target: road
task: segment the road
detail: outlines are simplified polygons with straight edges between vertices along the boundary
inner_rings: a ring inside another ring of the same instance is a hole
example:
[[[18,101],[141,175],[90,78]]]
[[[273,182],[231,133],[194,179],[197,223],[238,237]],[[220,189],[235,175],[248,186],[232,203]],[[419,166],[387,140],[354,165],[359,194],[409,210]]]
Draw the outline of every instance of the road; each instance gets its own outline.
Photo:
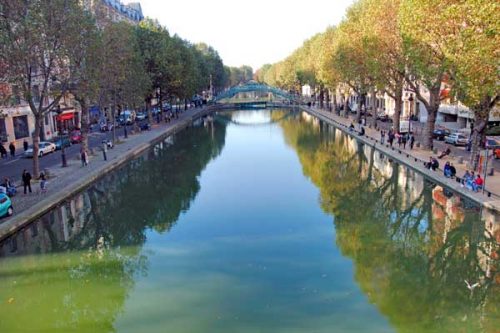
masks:
[[[438,149],[439,153],[440,153],[448,148],[450,148],[453,156],[462,157],[464,158],[464,161],[468,161],[470,154],[464,147],[456,147],[450,144],[448,144],[443,141],[434,140],[433,143],[434,147]],[[421,136],[423,125],[417,122],[412,122],[412,129],[414,129],[416,133],[415,137],[418,142],[421,138]],[[495,172],[500,172],[500,159],[497,160],[493,159],[492,165],[488,165],[488,169],[492,167],[494,168]],[[386,122],[378,122],[379,127],[383,128],[387,131],[392,127],[392,123]]]
[[[3,177],[9,177],[17,185],[21,185],[21,175],[24,169],[26,169],[31,172],[33,165],[32,159],[23,157],[23,151],[19,149],[16,155],[13,159],[10,156],[5,159],[0,159],[0,181],[3,181]],[[62,165],[61,151],[59,150],[55,152],[44,156],[40,158],[40,170],[57,167]],[[95,130],[89,133],[89,148],[94,149],[102,146],[102,142],[105,138],[110,139],[112,138],[112,132],[107,132],[103,133]],[[70,147],[65,148],[66,157],[68,161],[79,158],[81,144],[74,144]],[[123,128],[117,128],[116,131],[117,136],[123,136],[124,132]],[[129,130],[132,128],[129,125]]]

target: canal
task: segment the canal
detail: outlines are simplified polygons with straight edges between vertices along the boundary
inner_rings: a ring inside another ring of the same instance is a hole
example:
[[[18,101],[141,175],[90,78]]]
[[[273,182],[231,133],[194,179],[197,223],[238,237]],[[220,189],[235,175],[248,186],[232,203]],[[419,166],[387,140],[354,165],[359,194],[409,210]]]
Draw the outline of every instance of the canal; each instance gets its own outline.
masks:
[[[302,112],[282,110],[255,110],[217,113],[213,122],[200,122],[152,147],[150,151],[100,181],[0,244],[0,332],[417,332],[498,332],[500,325],[500,226],[494,216],[450,191],[434,185],[418,174],[361,145],[338,130]]]

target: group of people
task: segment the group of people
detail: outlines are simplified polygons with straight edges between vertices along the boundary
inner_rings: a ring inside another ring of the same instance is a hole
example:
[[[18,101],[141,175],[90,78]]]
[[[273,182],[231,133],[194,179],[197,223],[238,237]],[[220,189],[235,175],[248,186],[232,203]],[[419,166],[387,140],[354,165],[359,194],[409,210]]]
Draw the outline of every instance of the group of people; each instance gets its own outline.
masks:
[[[14,142],[11,142],[8,147],[9,149],[10,155],[13,159],[15,157],[16,153],[16,147]],[[6,149],[3,145],[4,144],[0,144],[0,155],[2,159],[3,159],[8,157],[8,153]],[[24,151],[28,150],[28,145],[27,141],[24,141],[23,144]]]
[[[406,148],[407,143],[412,151],[415,141],[414,135],[411,133],[404,133],[396,132],[391,129],[387,132],[386,131],[382,129],[380,132],[381,138],[381,143],[385,145],[386,137],[387,135],[387,141],[392,148],[395,141],[397,143],[399,148],[403,147],[403,149],[407,149]]]
[[[474,171],[472,171],[466,170],[466,171],[461,181],[462,186],[465,186],[467,189],[472,190],[476,192],[483,188],[484,184],[484,181],[480,174],[475,175]]]

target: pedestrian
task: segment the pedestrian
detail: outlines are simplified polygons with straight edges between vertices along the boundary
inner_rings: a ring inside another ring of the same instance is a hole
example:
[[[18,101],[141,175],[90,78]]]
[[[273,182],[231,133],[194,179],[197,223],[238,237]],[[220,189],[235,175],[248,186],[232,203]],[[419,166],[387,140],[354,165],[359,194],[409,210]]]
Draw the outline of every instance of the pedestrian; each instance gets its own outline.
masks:
[[[359,132],[360,136],[364,136],[365,134],[365,130],[363,126],[361,126],[360,133]]]
[[[23,142],[23,146],[25,152],[26,151],[28,150],[28,143],[25,139]]]
[[[381,143],[382,144],[384,144],[385,140],[385,132],[386,131],[382,130],[380,131]]]
[[[82,167],[87,166],[88,164],[87,158],[87,154],[84,148],[82,148],[80,153],[81,157]]]
[[[391,130],[393,129],[389,130],[388,137],[388,141],[390,145],[391,149],[392,148],[394,140],[394,132]]]
[[[106,140],[104,140],[103,143],[103,155],[104,161],[107,161],[107,147],[108,145]]]
[[[402,140],[403,148],[404,149],[406,149],[407,138],[407,134],[405,134],[407,133],[403,134],[401,140]]]
[[[6,158],[7,156],[7,151],[5,147],[4,148],[3,144],[0,144],[0,152],[1,158]]]
[[[414,144],[415,139],[413,134],[410,134],[409,138],[410,150],[413,150]]]
[[[45,174],[42,172],[41,172],[39,177],[40,183],[40,192],[41,194],[46,193],[47,189],[47,182]]]
[[[22,174],[22,178],[24,190],[24,194],[27,194],[27,188],[29,191],[29,193],[32,193],[31,182],[32,177],[30,173],[25,169],[24,170]]]
[[[450,178],[455,178],[457,170],[456,172],[456,169],[453,164],[450,164]]]
[[[395,136],[396,136],[397,144],[398,142],[398,147],[401,148],[402,141],[402,137],[401,133],[397,132]]]
[[[432,158],[431,159],[432,162],[431,167],[434,172],[435,171],[439,168],[439,164],[438,160],[434,157]]]
[[[15,152],[16,148],[14,144],[14,142],[11,142],[9,146],[10,153],[12,158],[16,157],[15,156]]]

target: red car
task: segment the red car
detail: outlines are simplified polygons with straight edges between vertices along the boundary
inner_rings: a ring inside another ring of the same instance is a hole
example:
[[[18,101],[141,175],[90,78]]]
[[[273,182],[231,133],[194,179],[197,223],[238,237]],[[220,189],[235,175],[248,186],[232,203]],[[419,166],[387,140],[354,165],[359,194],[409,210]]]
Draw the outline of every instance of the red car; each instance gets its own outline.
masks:
[[[82,139],[82,136],[80,131],[75,131],[71,133],[70,139],[71,143],[81,143]]]

